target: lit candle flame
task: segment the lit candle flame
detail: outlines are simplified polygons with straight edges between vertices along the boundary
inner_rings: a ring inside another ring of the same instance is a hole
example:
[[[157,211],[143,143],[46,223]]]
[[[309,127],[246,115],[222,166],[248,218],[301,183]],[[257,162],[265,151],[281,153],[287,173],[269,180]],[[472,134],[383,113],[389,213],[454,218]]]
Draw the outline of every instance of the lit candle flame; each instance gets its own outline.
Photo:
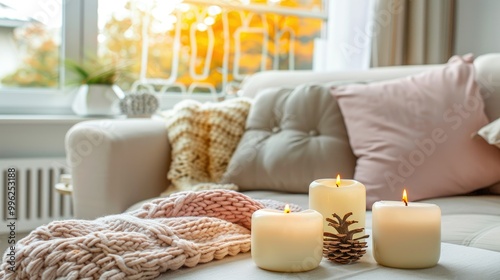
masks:
[[[284,213],[290,213],[291,211],[289,205],[290,204],[286,204],[284,208]]]
[[[408,203],[407,192],[405,188],[403,192],[402,200],[405,204],[405,206],[408,206]]]
[[[338,173],[336,180],[336,186],[339,187],[341,182],[340,177],[340,176]]]

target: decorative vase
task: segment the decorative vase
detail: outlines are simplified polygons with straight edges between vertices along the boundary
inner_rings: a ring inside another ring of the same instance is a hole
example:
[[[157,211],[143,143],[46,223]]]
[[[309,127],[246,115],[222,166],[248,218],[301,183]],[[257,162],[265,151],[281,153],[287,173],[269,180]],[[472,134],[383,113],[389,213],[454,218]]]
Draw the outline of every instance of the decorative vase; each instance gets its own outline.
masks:
[[[149,118],[156,112],[159,107],[159,102],[155,95],[151,93],[143,92],[126,95],[120,102],[120,108],[122,113],[127,115],[128,118]]]
[[[119,102],[124,96],[123,91],[116,85],[92,84],[91,85],[85,84],[80,86],[73,102],[72,108],[75,114],[82,116],[112,116],[120,114]]]

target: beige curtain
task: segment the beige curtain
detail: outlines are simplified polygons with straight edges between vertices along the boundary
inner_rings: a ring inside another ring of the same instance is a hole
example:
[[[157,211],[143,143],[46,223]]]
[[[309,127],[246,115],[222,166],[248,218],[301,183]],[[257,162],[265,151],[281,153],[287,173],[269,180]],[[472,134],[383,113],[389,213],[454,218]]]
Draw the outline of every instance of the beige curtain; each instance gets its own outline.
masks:
[[[452,54],[453,33],[455,6],[455,0],[374,0],[372,23],[371,67],[417,64],[434,64],[446,62]]]

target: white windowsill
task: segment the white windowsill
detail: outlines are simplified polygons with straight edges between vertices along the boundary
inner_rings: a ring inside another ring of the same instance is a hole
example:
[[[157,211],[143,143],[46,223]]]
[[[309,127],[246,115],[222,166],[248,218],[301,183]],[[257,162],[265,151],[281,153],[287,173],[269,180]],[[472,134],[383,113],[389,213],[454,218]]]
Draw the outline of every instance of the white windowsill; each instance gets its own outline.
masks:
[[[112,117],[104,117],[106,116],[98,117],[83,117],[75,115],[27,115],[29,114],[22,115],[0,114],[0,124],[75,124],[79,122],[88,120],[105,119],[123,119],[126,117],[123,115]]]

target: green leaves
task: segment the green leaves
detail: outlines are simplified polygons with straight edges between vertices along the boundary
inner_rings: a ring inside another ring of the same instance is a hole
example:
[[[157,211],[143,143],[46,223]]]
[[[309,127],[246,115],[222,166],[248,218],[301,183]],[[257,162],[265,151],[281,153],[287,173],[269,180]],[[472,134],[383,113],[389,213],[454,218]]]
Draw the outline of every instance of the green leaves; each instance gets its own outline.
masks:
[[[84,63],[80,64],[72,60],[66,60],[65,65],[67,70],[73,73],[73,79],[70,79],[70,84],[104,84],[111,85],[115,83],[119,76],[125,72],[128,67],[128,63],[106,63],[102,62],[97,59],[87,59]]]

